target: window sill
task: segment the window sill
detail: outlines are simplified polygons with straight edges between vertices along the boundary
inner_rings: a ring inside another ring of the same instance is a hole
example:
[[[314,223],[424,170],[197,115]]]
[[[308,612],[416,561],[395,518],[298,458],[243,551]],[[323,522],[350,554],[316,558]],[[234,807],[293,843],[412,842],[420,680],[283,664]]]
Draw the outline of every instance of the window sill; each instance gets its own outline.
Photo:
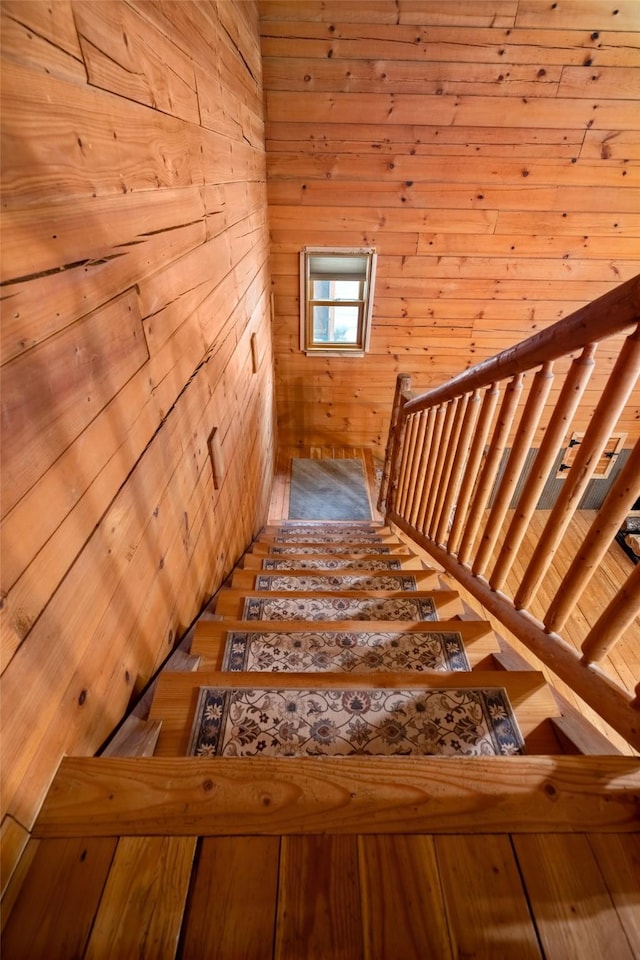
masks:
[[[365,356],[365,351],[360,349],[356,350],[344,350],[333,348],[326,349],[308,348],[304,350],[305,356],[337,357],[344,357],[361,358]]]

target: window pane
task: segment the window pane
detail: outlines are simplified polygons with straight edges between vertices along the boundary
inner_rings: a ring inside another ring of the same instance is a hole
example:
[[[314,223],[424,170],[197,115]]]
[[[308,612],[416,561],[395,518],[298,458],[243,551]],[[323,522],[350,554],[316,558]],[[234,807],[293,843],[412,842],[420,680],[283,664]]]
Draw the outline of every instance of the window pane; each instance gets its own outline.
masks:
[[[360,280],[334,280],[324,279],[322,280],[313,280],[312,283],[313,290],[311,299],[318,300],[356,300],[361,298]]]
[[[372,297],[375,280],[376,253],[374,248],[306,248],[301,251],[300,260],[301,273],[300,322],[300,347],[303,351],[350,356],[361,356],[368,348],[372,306]]]
[[[354,345],[358,343],[358,330],[359,308],[355,306],[313,306],[313,343],[341,343]]]
[[[366,278],[369,259],[369,255],[319,254],[309,254],[309,274],[312,279],[319,279],[324,277],[331,278],[339,276],[348,276]]]

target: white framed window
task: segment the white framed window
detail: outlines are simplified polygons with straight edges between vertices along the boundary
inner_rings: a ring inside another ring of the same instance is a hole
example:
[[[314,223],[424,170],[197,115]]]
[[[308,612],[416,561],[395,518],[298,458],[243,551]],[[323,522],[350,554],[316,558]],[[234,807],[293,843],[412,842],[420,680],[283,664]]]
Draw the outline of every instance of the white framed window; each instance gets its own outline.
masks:
[[[342,248],[306,247],[300,253],[300,349],[309,354],[363,356],[369,345],[376,261],[375,248]]]

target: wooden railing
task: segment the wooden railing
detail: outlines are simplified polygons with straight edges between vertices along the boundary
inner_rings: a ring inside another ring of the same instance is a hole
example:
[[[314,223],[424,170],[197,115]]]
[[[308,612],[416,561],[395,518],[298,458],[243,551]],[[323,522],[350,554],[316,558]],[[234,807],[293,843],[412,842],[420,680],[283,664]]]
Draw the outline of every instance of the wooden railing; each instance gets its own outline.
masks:
[[[580,651],[561,633],[640,491],[640,439],[636,442],[559,585],[552,591],[546,575],[621,413],[629,403],[640,404],[636,386],[640,370],[640,277],[635,278],[546,330],[455,377],[446,384],[418,396],[410,394],[411,376],[398,376],[378,509],[430,554],[620,734],[640,750],[640,683],[631,691],[618,684],[598,665],[633,624],[640,611],[640,564],[635,566],[583,641]],[[518,552],[553,466],[575,423],[586,430],[531,556],[523,559]],[[585,403],[585,390],[604,350],[609,374],[601,389]],[[502,591],[517,557],[519,581],[511,596]],[[536,599],[538,614],[543,594],[545,613],[537,619],[529,610]]]

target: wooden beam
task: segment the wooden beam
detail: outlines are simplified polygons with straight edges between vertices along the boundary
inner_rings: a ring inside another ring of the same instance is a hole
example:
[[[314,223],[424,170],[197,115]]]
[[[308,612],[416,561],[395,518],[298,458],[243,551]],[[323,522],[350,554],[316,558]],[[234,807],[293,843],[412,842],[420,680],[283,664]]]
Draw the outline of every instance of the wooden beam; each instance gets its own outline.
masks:
[[[33,830],[36,837],[143,835],[217,835],[337,833],[443,833],[637,831],[640,825],[640,759],[623,757],[554,757],[448,758],[324,758],[320,764],[317,759],[64,758]]]

